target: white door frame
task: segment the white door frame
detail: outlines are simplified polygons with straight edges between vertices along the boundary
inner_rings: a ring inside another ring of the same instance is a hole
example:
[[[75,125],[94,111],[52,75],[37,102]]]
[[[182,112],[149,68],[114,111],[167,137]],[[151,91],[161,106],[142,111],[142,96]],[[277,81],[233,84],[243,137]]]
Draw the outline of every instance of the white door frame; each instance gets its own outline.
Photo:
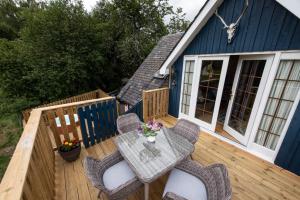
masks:
[[[264,93],[262,99],[254,125],[252,131],[248,147],[250,151],[263,158],[272,162],[274,162],[289,127],[291,121],[294,115],[300,100],[300,92],[298,92],[298,94],[294,102],[286,122],[278,141],[275,150],[272,150],[263,146],[259,145],[254,142],[258,129],[261,120],[264,112],[273,83],[276,76],[277,71],[280,64],[280,61],[285,60],[300,60],[300,53],[282,53],[278,52],[275,56],[272,68],[269,75],[268,80],[269,80],[266,85]]]
[[[214,131],[217,123],[217,119],[219,111],[225,80],[229,61],[230,56],[221,56],[218,55],[214,56],[185,56],[184,59],[184,66],[181,85],[179,115],[180,118],[185,118],[190,120],[209,130]],[[217,94],[214,107],[213,115],[211,123],[208,123],[199,119],[195,118],[195,114],[197,103],[198,89],[200,78],[202,67],[202,61],[206,61],[204,60],[218,60],[223,61],[222,65],[222,69],[221,71]],[[182,97],[184,70],[185,72],[185,64],[187,60],[195,60],[195,67],[194,69],[193,80],[191,97],[189,113],[188,115],[181,113],[181,105]]]
[[[238,63],[237,69],[236,71],[232,89],[232,93],[231,98],[228,105],[226,116],[223,129],[238,140],[242,144],[246,146],[247,146],[251,132],[256,116],[264,90],[265,86],[267,82],[270,70],[272,66],[274,55],[246,55],[244,56],[240,56]],[[245,135],[240,134],[240,133],[232,128],[228,125],[229,120],[232,109],[233,103],[238,85],[237,86],[239,79],[242,65],[244,60],[266,60],[265,68],[264,69],[260,82],[259,86],[249,119],[246,130]]]

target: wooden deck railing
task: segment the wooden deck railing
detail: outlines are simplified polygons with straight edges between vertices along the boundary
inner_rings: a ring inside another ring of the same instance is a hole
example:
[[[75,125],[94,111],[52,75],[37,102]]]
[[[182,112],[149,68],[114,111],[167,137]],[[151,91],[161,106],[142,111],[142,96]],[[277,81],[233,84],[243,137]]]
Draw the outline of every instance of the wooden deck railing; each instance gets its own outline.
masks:
[[[30,112],[34,109],[37,108],[47,107],[57,105],[65,104],[75,102],[88,100],[100,98],[109,97],[109,95],[100,89],[98,89],[93,91],[74,96],[61,100],[38,106],[34,108],[27,109],[22,112],[23,118],[27,124],[27,122],[30,116]],[[44,119],[47,125],[48,125],[48,121],[47,116],[43,116]]]
[[[143,91],[143,118],[145,122],[151,119],[154,119],[167,116],[168,114],[169,94],[169,88],[161,88],[159,89],[149,90]]]
[[[113,99],[115,97],[105,97],[96,99],[82,101],[39,108],[32,110],[21,137],[0,185],[0,199],[10,200],[29,199],[53,199],[55,193],[54,189],[55,181],[55,161],[53,145],[51,141],[55,140],[55,145],[59,146],[63,140],[72,137],[78,137],[77,127],[79,126],[80,117],[75,117],[78,107],[101,103],[101,102]],[[168,103],[169,91],[167,87],[160,89],[143,91],[143,115],[144,121],[154,118],[165,117],[168,112]],[[81,97],[77,97],[67,101],[78,101]],[[59,119],[60,127],[57,126],[57,118]],[[68,125],[65,117],[68,116]],[[48,122],[50,126],[50,130],[47,126]]]
[[[115,99],[112,97],[106,97],[104,98],[89,100],[66,104],[34,109],[31,113],[27,123],[24,128],[22,135],[17,145],[8,167],[0,185],[0,199],[7,200],[36,199],[50,200],[54,198],[55,170],[55,164],[54,151],[50,140],[49,130],[46,126],[45,122],[42,117],[46,113],[52,111],[58,112],[60,116],[62,116],[61,109],[71,111],[74,107],[87,105],[112,99]]]

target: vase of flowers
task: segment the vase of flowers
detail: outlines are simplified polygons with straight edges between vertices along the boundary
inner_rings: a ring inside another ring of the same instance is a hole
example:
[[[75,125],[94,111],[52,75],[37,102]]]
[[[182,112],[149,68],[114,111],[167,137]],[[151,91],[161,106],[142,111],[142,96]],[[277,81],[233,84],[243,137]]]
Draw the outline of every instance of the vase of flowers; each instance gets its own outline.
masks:
[[[150,122],[144,123],[143,123],[139,129],[139,132],[142,132],[145,137],[147,137],[147,141],[150,142],[155,142],[155,138],[157,134],[157,133],[161,128],[163,125],[160,123],[153,120],[148,121]]]
[[[71,162],[77,160],[80,154],[81,149],[81,145],[79,140],[78,139],[75,139],[71,140],[65,140],[61,146],[59,148],[59,152],[62,158],[66,161]]]

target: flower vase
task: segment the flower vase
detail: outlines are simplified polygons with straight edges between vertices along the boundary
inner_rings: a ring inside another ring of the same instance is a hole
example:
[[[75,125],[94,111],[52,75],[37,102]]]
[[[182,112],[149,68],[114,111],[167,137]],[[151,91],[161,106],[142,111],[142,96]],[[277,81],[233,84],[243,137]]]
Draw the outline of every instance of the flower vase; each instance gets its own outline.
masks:
[[[147,141],[153,143],[155,142],[156,136],[153,136],[151,135],[147,137]]]

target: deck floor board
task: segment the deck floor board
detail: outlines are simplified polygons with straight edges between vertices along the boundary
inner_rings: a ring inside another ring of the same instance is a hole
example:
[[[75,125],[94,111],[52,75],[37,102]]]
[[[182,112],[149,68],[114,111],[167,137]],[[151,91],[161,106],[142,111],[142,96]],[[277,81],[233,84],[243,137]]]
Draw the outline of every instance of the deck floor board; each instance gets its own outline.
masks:
[[[217,162],[225,164],[229,170],[229,174],[233,191],[233,199],[249,200],[264,199],[299,199],[300,195],[300,177],[275,165],[261,159],[214,137],[207,133],[201,132],[200,137],[197,143],[193,157],[196,161],[205,166]],[[113,137],[106,140],[87,149],[83,148],[79,159],[72,163],[68,163],[62,160],[56,152],[55,199],[59,200],[64,199],[83,199],[92,200],[97,199],[98,190],[92,186],[84,174],[83,165],[82,160],[88,155],[97,158],[102,158],[106,155],[110,154],[117,149],[113,142]],[[150,184],[150,200],[160,200],[168,175],[165,175],[154,182]],[[176,122],[176,118],[170,117],[166,117],[158,120],[163,123],[168,127],[173,126]],[[130,200],[143,200],[143,188],[142,188],[128,198]],[[100,200],[107,200],[106,196],[102,194]]]

